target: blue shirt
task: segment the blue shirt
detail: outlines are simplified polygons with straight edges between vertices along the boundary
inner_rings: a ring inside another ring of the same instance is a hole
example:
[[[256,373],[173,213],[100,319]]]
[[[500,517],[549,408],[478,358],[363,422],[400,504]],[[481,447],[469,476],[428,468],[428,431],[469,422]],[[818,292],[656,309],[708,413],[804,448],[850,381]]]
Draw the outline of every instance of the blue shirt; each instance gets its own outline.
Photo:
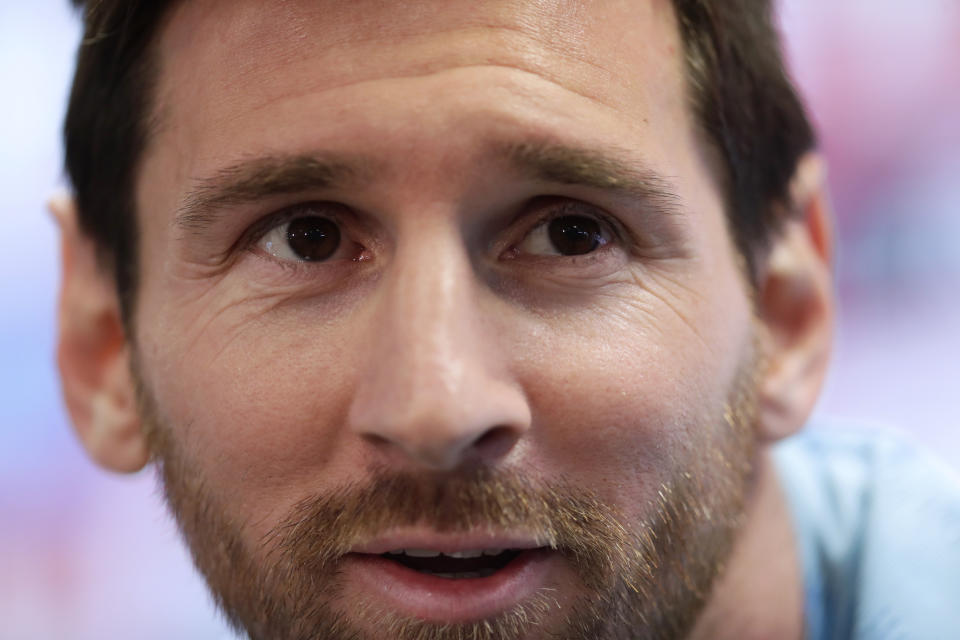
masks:
[[[872,431],[859,433],[818,430],[807,431],[777,445],[774,456],[784,491],[789,502],[802,561],[805,586],[805,615],[808,640],[960,640],[960,477],[950,468],[896,435]]]

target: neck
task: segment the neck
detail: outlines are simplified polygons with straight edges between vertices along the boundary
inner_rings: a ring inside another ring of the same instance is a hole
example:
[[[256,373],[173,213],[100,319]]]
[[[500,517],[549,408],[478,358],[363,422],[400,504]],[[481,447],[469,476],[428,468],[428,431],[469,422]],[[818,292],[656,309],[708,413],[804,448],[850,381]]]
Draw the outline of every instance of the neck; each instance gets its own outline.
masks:
[[[739,534],[726,569],[714,585],[711,597],[689,640],[759,640],[773,638],[788,640],[800,640],[803,636],[803,586],[797,546],[792,527],[787,502],[779,483],[769,451],[764,448],[758,456],[752,485],[747,501],[744,525]]]

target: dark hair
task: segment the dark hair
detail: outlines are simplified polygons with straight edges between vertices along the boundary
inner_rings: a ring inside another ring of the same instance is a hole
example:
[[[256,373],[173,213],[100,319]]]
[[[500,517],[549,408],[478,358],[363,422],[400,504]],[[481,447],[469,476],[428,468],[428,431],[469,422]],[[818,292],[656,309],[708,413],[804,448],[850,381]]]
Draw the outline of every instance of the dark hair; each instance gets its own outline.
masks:
[[[721,158],[729,228],[752,275],[755,261],[790,213],[789,182],[801,155],[815,145],[814,135],[799,98],[784,71],[778,36],[773,23],[771,0],[672,0],[679,22],[686,55],[692,108],[707,138]],[[94,239],[103,265],[112,269],[125,320],[131,320],[137,276],[137,222],[135,212],[135,183],[139,162],[149,135],[152,92],[157,75],[150,47],[173,0],[72,0],[84,10],[84,36],[79,47],[76,70],[64,127],[66,168],[75,192],[81,229]]]

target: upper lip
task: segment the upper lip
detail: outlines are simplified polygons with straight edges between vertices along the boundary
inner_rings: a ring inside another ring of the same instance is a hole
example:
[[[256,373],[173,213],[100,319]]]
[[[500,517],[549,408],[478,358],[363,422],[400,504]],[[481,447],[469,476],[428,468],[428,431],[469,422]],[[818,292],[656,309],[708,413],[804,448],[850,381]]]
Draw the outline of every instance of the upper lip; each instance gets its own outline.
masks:
[[[436,551],[446,554],[471,550],[498,549],[514,549],[518,550],[533,549],[549,546],[547,542],[534,535],[523,533],[503,533],[479,531],[478,532],[442,533],[435,531],[409,529],[385,533],[371,540],[353,546],[350,551],[355,553],[370,554],[381,554],[400,549],[415,549]]]

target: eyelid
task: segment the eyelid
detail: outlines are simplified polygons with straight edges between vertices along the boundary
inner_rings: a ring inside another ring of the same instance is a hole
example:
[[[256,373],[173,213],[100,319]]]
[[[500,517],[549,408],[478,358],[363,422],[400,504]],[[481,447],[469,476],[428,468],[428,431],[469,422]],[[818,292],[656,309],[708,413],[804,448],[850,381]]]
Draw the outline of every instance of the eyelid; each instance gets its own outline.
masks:
[[[540,227],[558,218],[569,216],[579,216],[593,219],[600,223],[604,230],[610,233],[613,242],[625,247],[630,241],[630,237],[621,224],[599,207],[579,200],[566,200],[559,202],[541,204],[540,207],[549,211],[539,215],[535,215],[532,222],[522,224],[522,231],[518,240],[514,241],[507,247],[507,251],[512,252],[533,232]]]
[[[507,227],[520,230],[506,233],[508,240],[499,253],[514,253],[519,245],[537,228],[561,217],[574,215],[595,219],[611,237],[609,244],[619,245],[629,252],[638,242],[631,232],[620,222],[601,207],[584,201],[563,196],[541,196],[529,201],[514,217],[514,221]],[[328,218],[341,227],[346,241],[357,242],[350,237],[356,234],[350,232],[357,222],[350,219],[355,213],[353,209],[339,202],[315,200],[293,204],[280,208],[260,218],[245,231],[234,244],[231,253],[252,249],[270,231],[297,217],[310,215]],[[535,212],[530,215],[531,208]]]
[[[261,218],[248,228],[237,242],[237,249],[247,249],[253,246],[258,242],[269,232],[275,228],[298,217],[313,216],[328,218],[342,228],[346,227],[342,216],[334,211],[339,208],[345,208],[344,205],[316,201],[296,204],[278,210]]]

